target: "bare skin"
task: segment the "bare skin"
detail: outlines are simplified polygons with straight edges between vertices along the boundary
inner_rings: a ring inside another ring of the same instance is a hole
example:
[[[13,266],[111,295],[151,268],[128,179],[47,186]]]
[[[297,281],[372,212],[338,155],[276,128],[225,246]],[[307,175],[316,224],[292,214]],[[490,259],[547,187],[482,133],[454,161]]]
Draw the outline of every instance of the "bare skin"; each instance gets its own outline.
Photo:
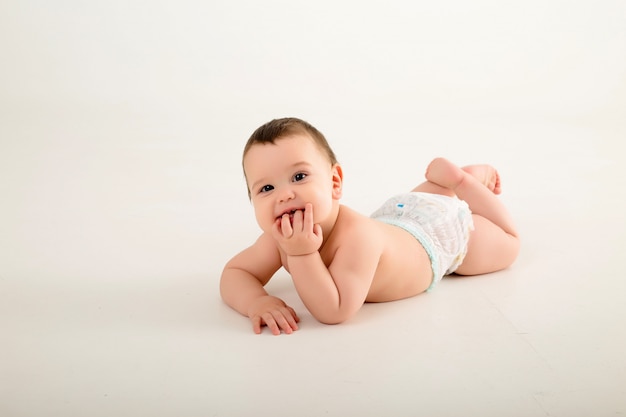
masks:
[[[353,316],[365,302],[384,302],[414,296],[426,290],[431,283],[433,273],[428,255],[415,238],[403,229],[374,220],[341,204],[343,174],[339,164],[330,164],[306,133],[279,138],[274,144],[255,144],[244,158],[244,167],[257,220],[263,232],[256,242],[232,258],[223,269],[220,285],[222,297],[229,306],[250,318],[255,333],[261,333],[262,327],[267,326],[273,334],[290,333],[298,329],[300,319],[295,311],[282,300],[267,293],[264,287],[281,265],[290,273],[295,287],[306,308],[320,322],[331,324],[343,322]],[[466,257],[456,273],[464,275],[483,274],[508,267],[516,258],[519,248],[518,235],[507,211],[495,194],[501,193],[500,179],[496,170],[488,165],[472,165],[461,168],[442,158],[437,158],[426,168],[426,181],[412,190],[458,197],[467,202],[472,212],[475,229],[471,234]]]

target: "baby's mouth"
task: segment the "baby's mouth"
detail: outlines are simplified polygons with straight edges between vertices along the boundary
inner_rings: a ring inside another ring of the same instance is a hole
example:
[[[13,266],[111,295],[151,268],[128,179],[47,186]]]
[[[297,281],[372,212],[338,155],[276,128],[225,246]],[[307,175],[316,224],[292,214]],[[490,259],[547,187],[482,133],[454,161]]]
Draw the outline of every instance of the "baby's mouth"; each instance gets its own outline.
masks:
[[[293,223],[294,216],[295,212],[299,209],[292,209],[294,210],[284,212],[279,216],[278,216],[277,220],[280,219],[282,219],[285,214],[288,214],[290,223]]]

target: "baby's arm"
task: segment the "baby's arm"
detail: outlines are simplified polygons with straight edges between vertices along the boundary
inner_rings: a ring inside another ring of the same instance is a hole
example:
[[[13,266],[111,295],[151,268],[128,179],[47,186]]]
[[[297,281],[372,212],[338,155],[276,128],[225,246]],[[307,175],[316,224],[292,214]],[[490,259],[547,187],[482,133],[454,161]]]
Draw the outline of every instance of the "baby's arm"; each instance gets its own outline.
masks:
[[[328,324],[335,324],[343,322],[351,317],[362,307],[370,288],[380,256],[377,242],[371,240],[371,236],[360,236],[360,231],[356,231],[355,236],[338,249],[331,264],[326,267],[318,252],[303,256],[288,256],[288,262],[290,271],[295,286],[304,304],[314,317],[321,322]]]
[[[318,251],[322,241],[321,227],[313,224],[313,209],[311,204],[307,204],[303,214],[300,210],[294,214],[293,226],[285,215],[274,227],[273,236],[287,255],[287,261],[294,284],[304,304],[314,317],[321,322],[329,324],[339,323],[346,320],[359,310],[367,297],[380,256],[381,250],[380,239],[372,238],[370,232],[361,227],[349,228],[350,236],[334,237],[341,242],[333,257],[332,261],[327,268]]]
[[[225,266],[221,276],[220,287],[221,296],[225,302],[235,310],[251,319],[255,333],[261,333],[261,325],[267,325],[274,334],[279,334],[282,329],[286,334],[298,329],[297,323],[299,319],[294,310],[288,306],[279,298],[271,296],[265,291],[264,286],[281,265],[280,256],[273,239],[263,234],[254,244],[231,259]]]

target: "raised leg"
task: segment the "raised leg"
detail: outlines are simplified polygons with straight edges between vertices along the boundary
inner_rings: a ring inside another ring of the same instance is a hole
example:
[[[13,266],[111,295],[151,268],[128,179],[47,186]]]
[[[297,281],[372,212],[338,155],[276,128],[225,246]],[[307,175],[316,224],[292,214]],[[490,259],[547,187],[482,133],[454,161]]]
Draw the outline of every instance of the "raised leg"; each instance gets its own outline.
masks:
[[[460,168],[474,177],[491,191],[495,194],[501,194],[501,183],[499,174],[495,168],[489,165],[481,164],[483,165],[471,165]]]
[[[473,216],[475,229],[471,234],[466,257],[456,272],[462,275],[471,275],[491,272],[508,267],[515,259],[519,251],[519,238],[516,228],[508,211],[496,195],[501,192],[500,178],[496,170],[488,165],[475,165],[462,169],[442,157],[431,161],[426,173],[427,182],[447,190],[466,202],[469,206]]]
[[[460,169],[475,177],[480,182],[495,194],[501,194],[501,183],[499,174],[494,168],[489,165],[469,165],[461,168]],[[442,186],[428,180],[415,187],[412,191],[417,192],[427,192],[435,194],[439,194],[452,196],[456,194],[452,189]]]

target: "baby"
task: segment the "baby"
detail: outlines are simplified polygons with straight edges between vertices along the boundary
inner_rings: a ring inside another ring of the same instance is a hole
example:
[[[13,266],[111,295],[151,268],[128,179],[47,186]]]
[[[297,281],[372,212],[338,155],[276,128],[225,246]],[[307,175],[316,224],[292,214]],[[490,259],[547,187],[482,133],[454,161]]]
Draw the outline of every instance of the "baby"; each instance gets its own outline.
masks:
[[[251,319],[254,333],[261,333],[262,326],[267,326],[273,334],[290,333],[298,329],[299,316],[282,300],[267,293],[264,287],[282,265],[290,274],[297,292],[310,313],[322,323],[335,324],[351,318],[365,302],[384,302],[415,296],[434,286],[443,276],[454,272],[460,275],[482,274],[504,269],[514,262],[520,247],[517,231],[506,209],[496,195],[501,192],[499,175],[493,167],[486,165],[472,165],[461,168],[442,158],[435,158],[426,169],[425,181],[410,192],[393,197],[369,217],[361,214],[341,204],[343,173],[332,150],[323,135],[309,123],[296,118],[284,118],[270,121],[257,129],[248,140],[243,153],[243,169],[256,220],[263,232],[256,242],[236,255],[225,265],[220,282],[221,297],[229,306]]]

